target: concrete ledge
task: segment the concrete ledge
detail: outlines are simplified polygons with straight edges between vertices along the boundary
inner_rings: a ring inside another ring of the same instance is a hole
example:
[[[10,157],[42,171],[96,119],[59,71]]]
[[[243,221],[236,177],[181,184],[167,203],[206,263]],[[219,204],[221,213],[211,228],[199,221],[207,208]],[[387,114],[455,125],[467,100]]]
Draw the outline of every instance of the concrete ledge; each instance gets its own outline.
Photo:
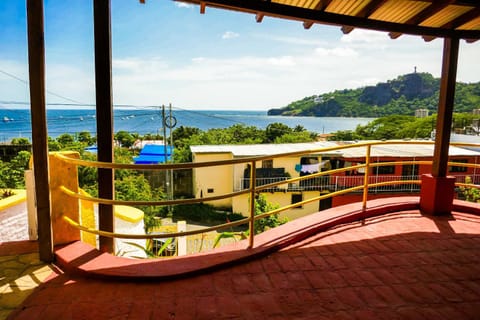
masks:
[[[7,209],[23,202],[26,201],[26,190],[20,189],[19,189],[0,188],[0,192],[2,190],[11,190],[14,194],[14,195],[1,200],[0,201],[0,211],[3,210]]]
[[[263,256],[337,225],[348,223],[393,212],[419,209],[419,197],[400,197],[396,198],[379,199],[368,202],[368,209],[363,212],[360,202],[326,210],[295,220],[276,228],[263,233],[255,237],[255,247],[247,250],[247,241],[241,241],[208,252],[179,257],[160,259],[149,259],[143,260],[124,258],[101,252],[89,245],[78,241],[61,247],[57,247],[55,251],[57,265],[64,271],[89,277],[101,278],[138,280],[145,279],[168,279],[184,277],[199,274]]]

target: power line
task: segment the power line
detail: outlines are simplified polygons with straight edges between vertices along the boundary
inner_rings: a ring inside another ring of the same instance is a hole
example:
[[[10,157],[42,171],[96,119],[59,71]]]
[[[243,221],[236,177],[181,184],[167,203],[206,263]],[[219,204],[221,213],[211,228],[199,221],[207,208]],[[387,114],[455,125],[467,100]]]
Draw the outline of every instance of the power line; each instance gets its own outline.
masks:
[[[49,94],[65,100],[68,101],[78,104],[85,105],[80,102],[75,100],[56,93],[49,90],[47,90],[45,91]],[[16,80],[25,84],[29,85],[29,84],[26,80],[22,79],[19,77],[10,73],[0,69],[0,73],[4,74]]]

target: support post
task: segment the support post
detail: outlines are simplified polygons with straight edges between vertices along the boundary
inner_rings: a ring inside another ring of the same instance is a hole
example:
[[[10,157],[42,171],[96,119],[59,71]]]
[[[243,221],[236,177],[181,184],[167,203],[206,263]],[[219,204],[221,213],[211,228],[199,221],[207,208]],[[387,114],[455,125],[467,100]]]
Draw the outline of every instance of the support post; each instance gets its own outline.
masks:
[[[444,43],[442,69],[437,119],[435,143],[434,155],[432,169],[432,175],[435,177],[446,177],[448,166],[448,154],[453,114],[456,78],[458,60],[459,42],[459,38],[445,38]]]
[[[255,205],[256,197],[256,161],[252,161],[251,163],[250,182],[250,208],[249,219],[250,217],[249,224],[249,242],[248,247],[249,249],[253,248],[254,244],[255,228],[254,230],[255,216],[255,211],[256,203]]]
[[[45,93],[45,54],[44,31],[43,0],[27,0],[28,38],[29,84],[30,88],[30,93],[32,132],[32,141],[33,163],[35,182],[36,187],[35,191],[37,211],[38,229],[39,255],[40,259],[45,262],[51,262],[54,260],[52,232],[50,212],[49,179],[48,148]]]
[[[450,214],[453,206],[455,177],[447,176],[448,166],[448,155],[453,113],[459,46],[459,38],[445,38],[444,43],[441,80],[435,142],[432,170],[432,174],[422,176],[422,181],[420,197],[420,209],[423,213],[433,215],[446,215]]]
[[[98,161],[105,162],[113,162],[113,117],[111,59],[111,21],[110,0],[94,0],[94,22],[95,56],[95,78],[96,100],[97,136]],[[98,168],[98,189],[100,198],[114,199],[114,174],[113,169]],[[114,218],[112,205],[99,204],[99,226],[100,230],[114,232]],[[101,236],[99,241],[100,251],[114,253],[114,239]]]

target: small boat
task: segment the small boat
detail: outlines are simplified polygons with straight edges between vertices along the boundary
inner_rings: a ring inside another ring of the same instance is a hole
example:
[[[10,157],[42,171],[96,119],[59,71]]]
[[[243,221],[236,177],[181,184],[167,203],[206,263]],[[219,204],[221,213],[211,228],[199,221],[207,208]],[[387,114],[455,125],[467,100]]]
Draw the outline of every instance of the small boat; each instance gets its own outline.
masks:
[[[7,117],[5,115],[3,118],[3,122],[8,122],[12,120]]]

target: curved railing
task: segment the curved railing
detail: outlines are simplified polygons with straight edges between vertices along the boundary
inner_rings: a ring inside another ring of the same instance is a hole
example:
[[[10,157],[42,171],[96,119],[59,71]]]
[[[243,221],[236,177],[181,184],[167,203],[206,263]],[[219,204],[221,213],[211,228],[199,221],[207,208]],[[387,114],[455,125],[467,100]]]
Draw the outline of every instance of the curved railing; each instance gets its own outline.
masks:
[[[96,162],[71,158],[61,154],[56,154],[55,156],[68,163],[78,166],[113,169],[150,170],[154,171],[184,169],[190,169],[240,164],[250,164],[249,188],[216,196],[188,199],[153,201],[130,201],[106,199],[88,196],[73,191],[64,186],[60,186],[61,191],[70,197],[108,205],[163,205],[192,204],[235,197],[244,194],[249,194],[249,215],[243,219],[214,226],[191,231],[162,234],[124,234],[93,229],[83,226],[68,217],[64,217],[65,221],[79,230],[106,237],[137,239],[168,238],[192,235],[234,227],[249,223],[249,248],[254,246],[254,222],[258,220],[302,205],[357,191],[363,192],[362,203],[363,210],[367,208],[369,189],[377,187],[391,185],[414,184],[420,185],[422,180],[405,180],[383,181],[369,184],[370,168],[402,164],[421,165],[431,165],[432,161],[410,161],[372,162],[371,150],[373,146],[393,144],[397,145],[405,144],[430,145],[434,142],[426,141],[377,141],[298,151],[267,156],[250,157],[239,159],[189,163],[149,165],[127,164]],[[347,149],[350,148],[365,148],[365,163],[353,166],[320,172],[262,185],[256,187],[256,165],[259,161],[285,157],[303,156],[311,154],[318,154]],[[255,216],[255,197],[257,193],[288,183],[293,183],[308,179],[341,173],[342,172],[364,169],[363,184],[320,195]],[[448,162],[449,166],[480,168],[480,164],[457,162]],[[480,189],[480,185],[457,182],[456,187],[472,187]],[[480,145],[465,143],[455,143],[454,146],[465,147],[480,147]]]

